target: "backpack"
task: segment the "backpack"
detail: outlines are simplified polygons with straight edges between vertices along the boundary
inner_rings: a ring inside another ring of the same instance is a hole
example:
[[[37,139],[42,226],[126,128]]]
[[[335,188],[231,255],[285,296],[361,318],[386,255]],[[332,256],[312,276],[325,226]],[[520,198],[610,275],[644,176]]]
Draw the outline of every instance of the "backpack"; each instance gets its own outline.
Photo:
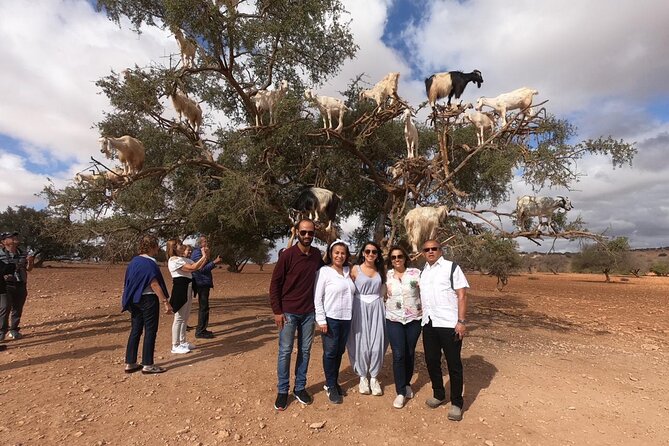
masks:
[[[451,289],[455,291],[454,286],[454,273],[456,269],[459,266],[454,262],[452,262],[452,265],[450,275],[450,283]]]

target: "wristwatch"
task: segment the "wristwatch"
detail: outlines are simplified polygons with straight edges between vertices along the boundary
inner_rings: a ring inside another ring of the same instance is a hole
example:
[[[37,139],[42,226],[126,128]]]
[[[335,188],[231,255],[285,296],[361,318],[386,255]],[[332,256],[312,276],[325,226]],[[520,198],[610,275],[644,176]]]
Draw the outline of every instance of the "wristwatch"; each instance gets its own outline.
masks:
[[[457,322],[462,324],[466,324],[468,322],[464,319],[458,319]]]

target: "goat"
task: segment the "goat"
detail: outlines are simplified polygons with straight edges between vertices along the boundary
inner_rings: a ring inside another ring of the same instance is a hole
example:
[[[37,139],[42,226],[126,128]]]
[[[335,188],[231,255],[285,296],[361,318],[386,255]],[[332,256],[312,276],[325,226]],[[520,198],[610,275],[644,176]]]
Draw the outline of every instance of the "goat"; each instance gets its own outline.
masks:
[[[552,228],[552,218],[554,213],[560,208],[566,211],[573,209],[572,202],[566,197],[558,196],[555,198],[544,196],[532,196],[526,195],[518,198],[516,208],[516,221],[520,229],[526,229],[524,224],[526,219],[534,216],[539,217],[539,226],[545,225]],[[547,220],[542,223],[542,217]]]
[[[200,105],[192,99],[188,98],[186,94],[177,89],[175,93],[171,97],[172,102],[175,109],[178,114],[180,122],[182,119],[182,115],[186,117],[186,119],[196,133],[197,133],[202,123],[202,111]]]
[[[408,107],[404,112],[403,116],[404,124],[404,135],[407,147],[407,158],[415,158],[418,145],[418,134],[417,129],[414,123],[411,118],[412,112]]]
[[[333,192],[327,189],[315,187],[311,187],[302,190],[296,198],[288,212],[292,224],[291,229],[291,234],[288,245],[290,247],[295,236],[296,225],[301,218],[310,218],[315,222],[316,234],[318,238],[324,241],[328,244],[337,239],[338,236],[336,227],[333,223],[336,218],[336,214],[341,201],[341,197]],[[321,217],[325,218],[321,223]],[[325,227],[322,226],[327,223]]]
[[[464,73],[460,71],[455,71],[436,73],[425,79],[426,92],[430,106],[434,108],[438,99],[448,97],[447,106],[450,107],[452,97],[459,99],[463,93],[468,83],[473,81],[480,88],[483,81],[482,74],[478,69],[470,73]]]
[[[503,126],[507,125],[506,112],[511,110],[520,109],[524,116],[529,117],[533,117],[533,112],[531,106],[534,95],[538,94],[538,91],[527,87],[523,87],[510,92],[501,94],[493,98],[488,98],[482,97],[478,99],[476,109],[481,111],[483,106],[487,106],[493,108],[501,117]]]
[[[181,59],[182,63],[185,68],[191,68],[194,64],[195,56],[197,47],[196,43],[189,39],[185,37],[182,31],[178,28],[174,27],[172,30],[179,45],[181,54]]]
[[[288,83],[286,79],[282,80],[278,89],[276,90],[261,90],[257,92],[251,98],[255,105],[256,109],[256,127],[260,126],[261,123],[260,116],[264,111],[268,111],[270,116],[269,124],[271,125],[275,123],[274,118],[274,112],[278,103],[285,95],[288,89]]]
[[[335,131],[340,132],[343,127],[343,120],[345,112],[350,109],[343,103],[345,102],[340,99],[327,96],[319,96],[312,90],[305,90],[304,94],[306,99],[314,101],[317,107],[321,113],[324,125],[324,128],[332,128],[332,121],[333,117],[337,118],[339,121],[338,125]]]
[[[359,99],[362,100],[365,98],[371,99],[375,101],[378,107],[386,103],[387,100],[390,96],[390,104],[392,104],[394,99],[397,95],[398,82],[400,74],[399,72],[390,72],[380,81],[376,85],[370,89],[361,91],[359,95]]]
[[[116,150],[119,161],[123,164],[123,175],[127,176],[137,174],[143,168],[145,159],[145,148],[141,141],[128,135],[124,135],[119,138],[109,137],[102,137],[98,140],[101,147],[101,152],[111,159],[114,150]]]
[[[409,211],[404,218],[404,224],[408,238],[414,252],[418,252],[418,247],[422,245],[425,241],[436,237],[436,232],[440,224],[447,217],[449,210],[447,206],[429,207],[422,207],[419,206]]]
[[[119,183],[127,180],[123,173],[123,169],[115,168],[113,170],[101,172],[101,173],[92,171],[89,173],[81,172],[76,174],[74,179],[75,183],[80,184],[87,183],[92,184],[96,184],[102,182],[109,182],[113,184]]]
[[[476,127],[477,145],[481,145],[485,139],[484,134],[484,130],[492,130],[494,127],[494,119],[489,113],[485,113],[480,111],[475,111],[465,114],[466,119],[467,119]]]

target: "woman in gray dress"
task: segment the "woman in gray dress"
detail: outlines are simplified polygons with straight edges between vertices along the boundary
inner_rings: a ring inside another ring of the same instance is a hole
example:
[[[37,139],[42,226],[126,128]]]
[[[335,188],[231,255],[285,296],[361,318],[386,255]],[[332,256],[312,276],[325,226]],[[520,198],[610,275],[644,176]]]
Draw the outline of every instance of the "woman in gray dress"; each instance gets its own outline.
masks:
[[[360,394],[372,394],[380,397],[383,392],[377,377],[382,367],[386,343],[385,338],[385,313],[383,300],[385,276],[384,263],[380,247],[377,243],[370,241],[363,246],[358,256],[358,263],[351,271],[351,277],[355,284],[356,289],[353,301],[351,329],[347,345],[350,361],[355,373],[360,377],[359,390]]]

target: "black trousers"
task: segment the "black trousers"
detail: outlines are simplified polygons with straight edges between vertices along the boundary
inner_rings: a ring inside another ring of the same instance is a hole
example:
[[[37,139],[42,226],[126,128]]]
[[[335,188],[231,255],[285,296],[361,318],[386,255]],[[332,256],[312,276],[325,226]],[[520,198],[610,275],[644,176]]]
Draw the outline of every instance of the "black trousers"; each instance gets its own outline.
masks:
[[[137,304],[131,303],[129,308],[131,315],[131,329],[126,350],[126,364],[133,364],[137,362],[138,349],[143,330],[144,332],[142,359],[142,365],[147,366],[154,364],[154,356],[156,337],[157,334],[160,310],[159,300],[156,294],[143,295]]]
[[[198,297],[199,304],[198,317],[198,323],[196,329],[196,335],[200,335],[204,334],[207,330],[209,319],[210,308],[209,301],[210,287],[196,287],[196,293]]]
[[[19,283],[8,284],[6,292],[0,295],[0,332],[5,333],[9,330],[18,331],[23,309],[27,296],[27,290],[25,282],[17,282]]]
[[[445,391],[441,366],[442,350],[446,360],[448,369],[450,385],[450,399],[452,404],[461,408],[463,407],[463,399],[462,395],[463,387],[463,368],[461,357],[462,340],[457,337],[454,328],[433,327],[431,321],[423,327],[423,344],[427,368],[432,383],[433,395],[436,398],[441,400],[445,399]]]

